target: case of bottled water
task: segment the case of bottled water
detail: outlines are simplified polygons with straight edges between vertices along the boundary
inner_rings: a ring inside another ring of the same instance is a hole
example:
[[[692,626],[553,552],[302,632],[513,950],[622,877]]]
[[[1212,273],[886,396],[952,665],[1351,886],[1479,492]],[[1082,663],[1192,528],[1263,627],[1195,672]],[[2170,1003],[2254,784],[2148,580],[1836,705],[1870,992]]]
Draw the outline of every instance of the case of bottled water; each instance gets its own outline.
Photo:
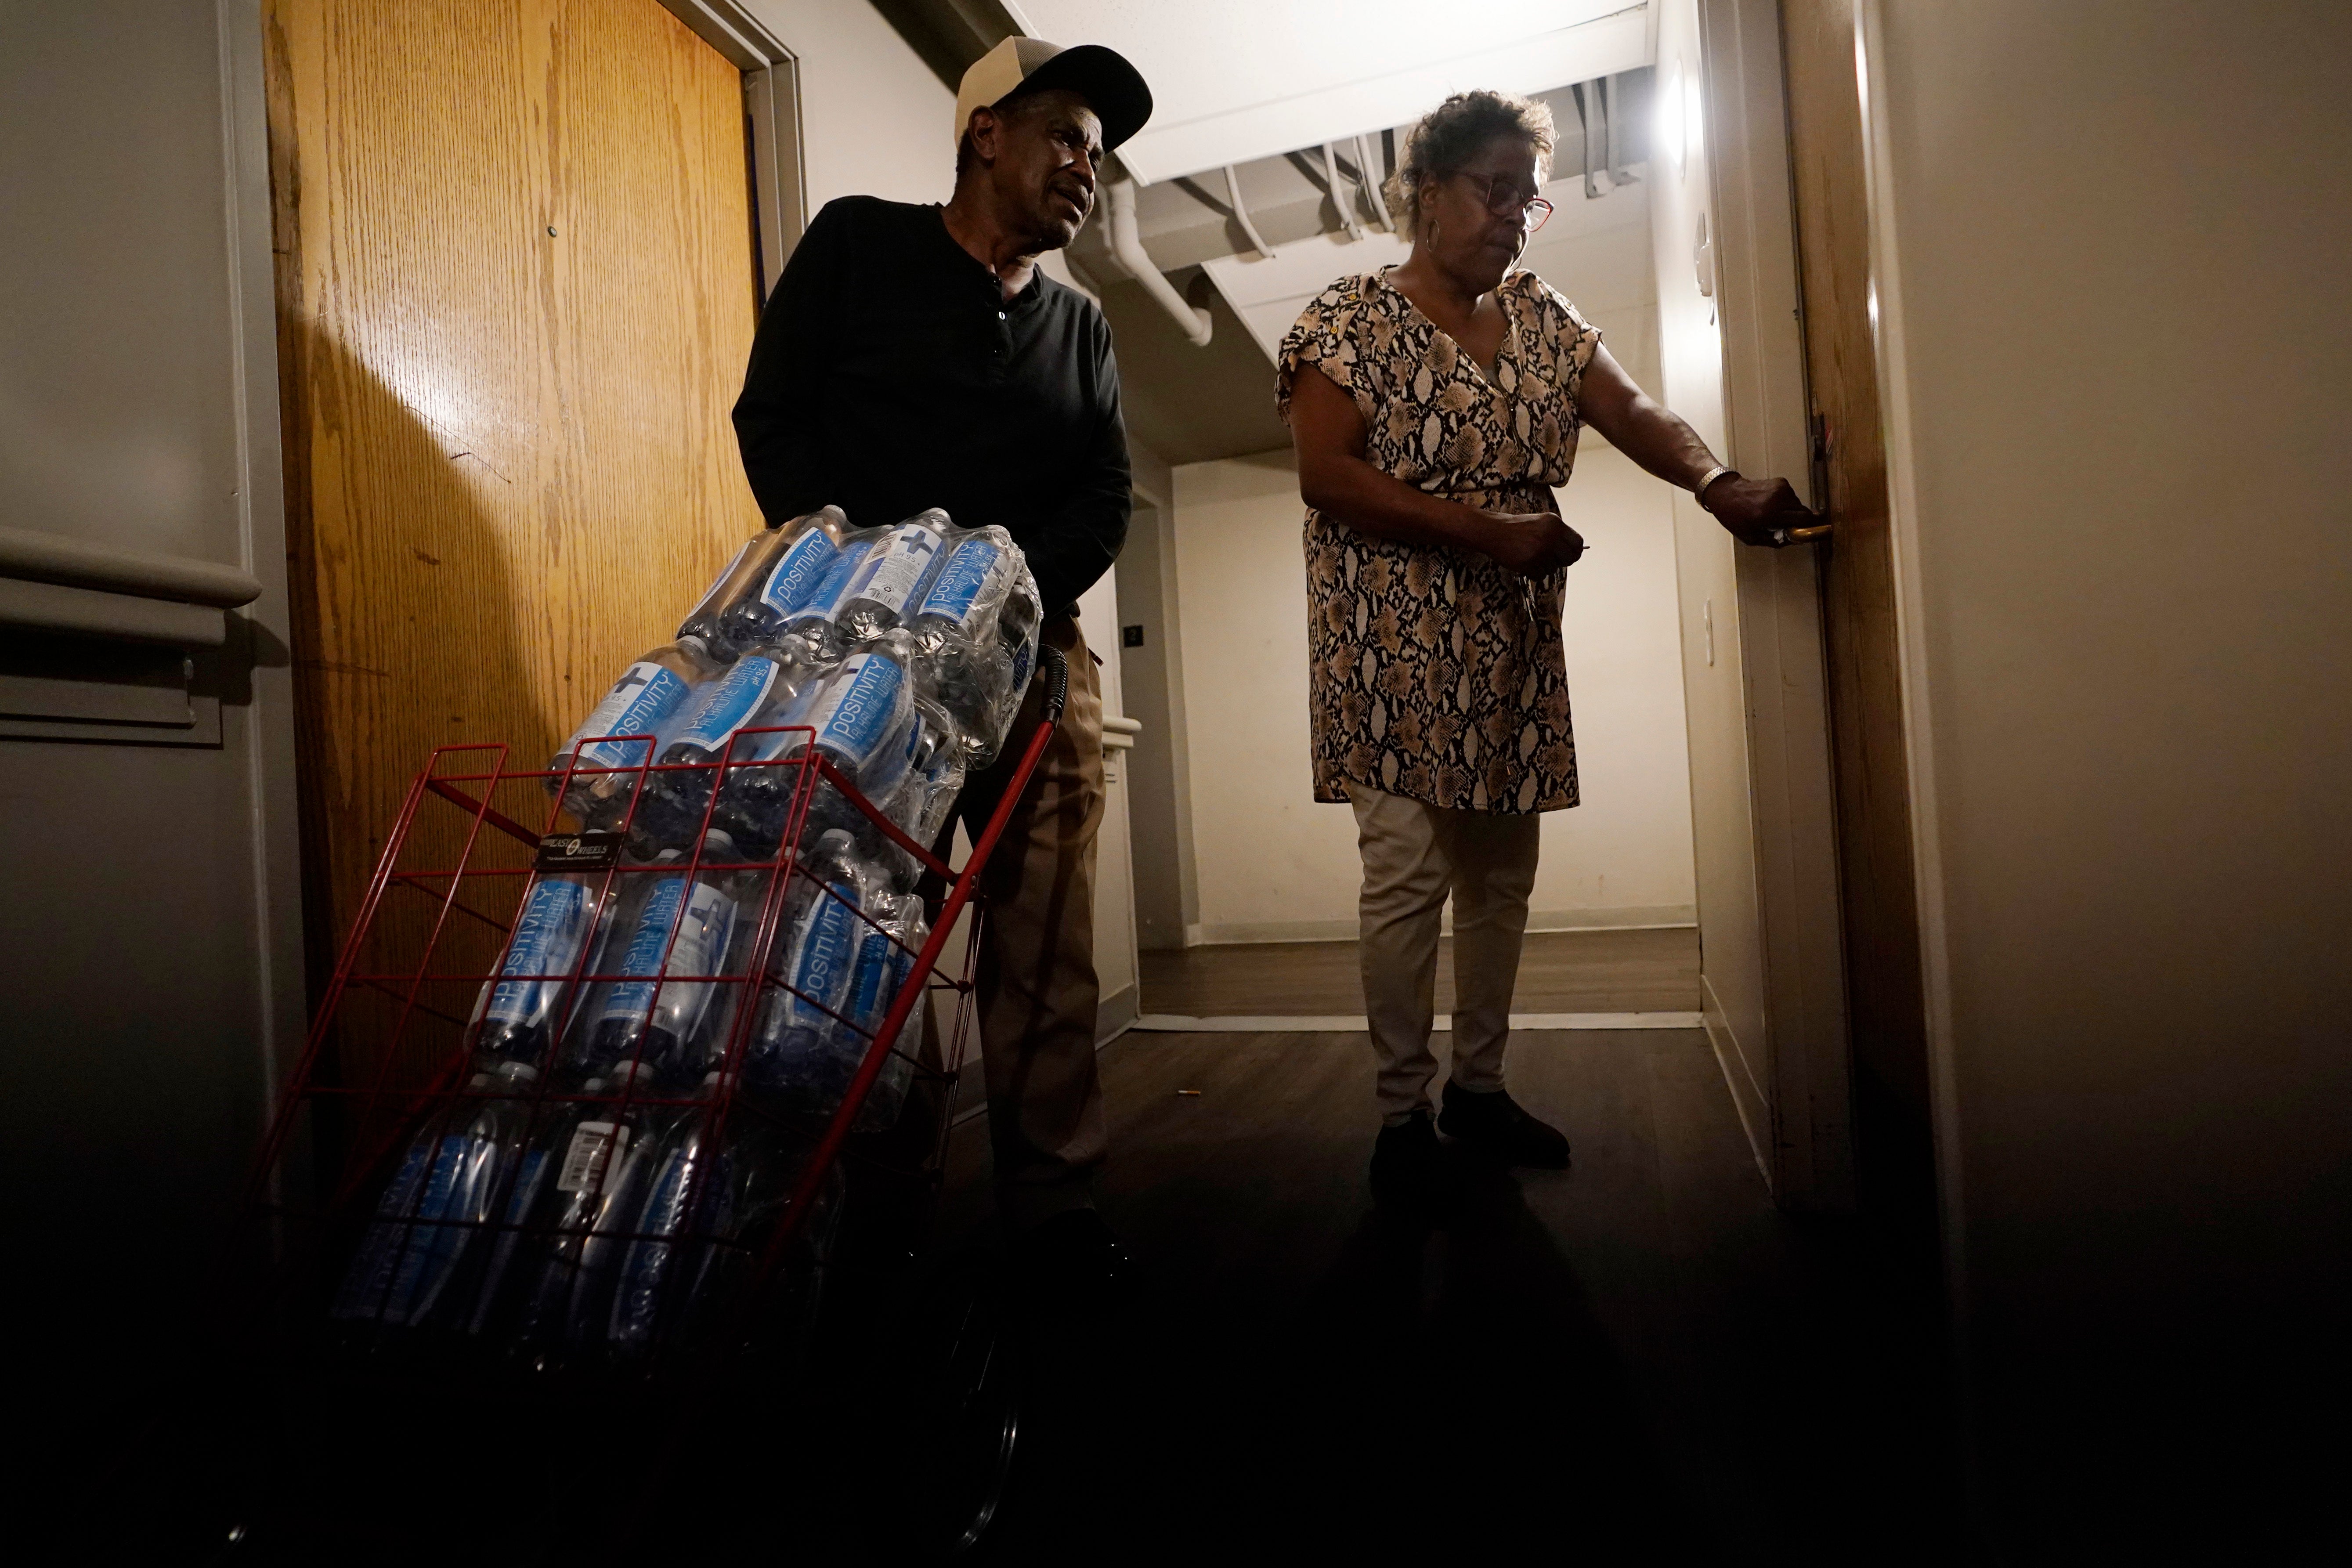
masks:
[[[761,764],[787,764],[814,748],[873,801],[889,793],[909,761],[909,731],[915,721],[915,684],[907,667],[911,647],[903,634],[885,637],[831,666],[803,686],[801,697],[769,722],[791,727],[756,737],[739,749],[738,761]],[[803,770],[785,765],[754,765],[730,769],[713,819],[755,853],[772,853],[782,838]],[[850,828],[864,816],[827,783],[818,783],[803,841],[831,828]]]
[[[623,878],[630,886],[619,917],[609,923],[590,973],[627,977],[594,983],[573,1017],[561,1067],[566,1078],[609,1077],[617,1065],[640,1063],[663,1082],[698,1079],[720,1052],[743,987],[719,982],[675,978],[727,973],[745,925],[740,913],[764,879],[743,866],[740,853],[729,835],[714,829],[703,837],[702,868],[689,879],[684,850],[664,849],[652,861],[658,871]]]
[[[787,530],[762,529],[743,545],[716,578],[677,630],[677,637],[692,637],[703,643],[722,659],[731,659],[742,650],[726,634],[730,612],[756,595],[772,574],[777,558],[790,542]]]
[[[618,900],[605,898],[601,879],[586,873],[540,876],[530,887],[515,922],[498,978],[485,983],[478,997],[471,1025],[476,1065],[485,1070],[507,1062],[538,1071],[563,1023],[559,1008],[572,989],[572,976],[582,972],[581,958],[597,924],[610,922],[618,912]]]
[[[701,687],[680,718],[659,758],[663,763],[705,763],[729,757],[729,742],[742,729],[782,722],[814,672],[784,647],[772,646],[745,652],[727,673]],[[688,843],[702,828],[713,785],[711,773],[700,771],[653,773],[632,825],[638,840],[656,847],[676,847]],[[749,742],[735,748],[733,762],[751,761],[758,746]]]
[[[927,687],[960,728],[970,766],[982,769],[992,762],[1018,709],[1034,665],[1042,621],[1038,591],[1018,549],[1002,528],[986,527],[970,531],[946,530],[945,562],[908,619]]]
[[[683,636],[635,659],[550,762],[549,790],[557,791],[575,755],[581,769],[634,769],[657,759],[688,709],[695,691],[722,674],[727,663],[702,637]],[[590,828],[614,826],[626,815],[637,774],[602,773],[573,777],[562,805]],[[610,737],[654,735],[654,742],[615,740]]]
[[[828,506],[774,530],[772,537],[777,542],[763,575],[751,591],[732,601],[721,613],[719,641],[737,652],[772,644],[784,635],[787,626],[811,603],[841,552],[843,538],[850,531],[846,516],[837,508]]]

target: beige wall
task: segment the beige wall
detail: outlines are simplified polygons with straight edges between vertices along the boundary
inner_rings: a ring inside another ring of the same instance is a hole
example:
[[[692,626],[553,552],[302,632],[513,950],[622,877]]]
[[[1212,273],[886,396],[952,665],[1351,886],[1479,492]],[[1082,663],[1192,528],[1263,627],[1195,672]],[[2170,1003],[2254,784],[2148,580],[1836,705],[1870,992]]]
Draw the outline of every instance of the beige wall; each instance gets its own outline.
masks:
[[[760,18],[799,58],[807,213],[813,217],[824,204],[843,195],[867,195],[904,202],[944,202],[953,191],[953,96],[875,8],[864,0],[742,0],[746,9]]]
[[[2352,236],[2352,11],[2337,4],[1884,4],[1871,16],[1874,245],[1889,417],[1942,1156],[1988,1511],[1997,1541],[2022,1562],[2095,1541],[2101,1561],[2133,1561],[2125,1541],[2157,1537],[2186,1555],[2185,1514],[2227,1497],[2235,1561],[2281,1560],[2258,1543],[2313,1505],[2299,1470],[2339,1416],[2315,1405],[2314,1372],[2341,1357],[2344,1255],[2352,1226],[2352,970],[2344,948],[2352,922],[2352,709],[2344,421],[2352,405],[2352,342],[2340,292]]]
[[[1175,471],[1175,556],[1182,596],[1181,654],[1189,725],[1192,838],[1199,899],[1195,942],[1351,937],[1360,877],[1352,815],[1343,806],[1315,805],[1309,771],[1302,510],[1289,453],[1179,467]],[[1567,620],[1569,665],[1585,805],[1545,816],[1544,860],[1531,903],[1541,926],[1686,923],[1691,918],[1692,870],[1667,499],[1663,489],[1597,438],[1588,439],[1562,500],[1565,515],[1594,542],[1592,555],[1572,572]]]

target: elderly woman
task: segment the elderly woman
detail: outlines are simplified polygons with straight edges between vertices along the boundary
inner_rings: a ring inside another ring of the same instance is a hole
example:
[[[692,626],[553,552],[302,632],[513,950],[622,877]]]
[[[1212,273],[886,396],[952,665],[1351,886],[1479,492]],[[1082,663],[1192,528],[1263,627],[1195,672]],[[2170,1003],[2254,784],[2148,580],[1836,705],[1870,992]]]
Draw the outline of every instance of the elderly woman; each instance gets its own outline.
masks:
[[[1360,960],[1383,1124],[1370,1171],[1376,1200],[1419,1204],[1442,1190],[1438,1130],[1501,1163],[1559,1167],[1570,1158],[1567,1138],[1516,1104],[1503,1081],[1509,1012],[1537,860],[1540,813],[1574,806],[1580,798],[1561,634],[1565,577],[1584,542],[1555,512],[1551,489],[1569,481],[1580,427],[1588,423],[1651,474],[1685,489],[1744,543],[1779,544],[1788,526],[1814,521],[1784,481],[1749,480],[1721,466],[1688,426],[1640,391],[1568,299],[1515,262],[1552,207],[1538,195],[1554,145],[1551,117],[1542,104],[1478,90],[1449,98],[1410,135],[1391,194],[1410,217],[1414,248],[1404,264],[1337,280],[1312,301],[1282,344],[1276,394],[1294,437],[1306,514],[1315,797],[1353,805],[1362,861]],[[1427,1095],[1437,1068],[1430,1045],[1439,921],[1453,898],[1456,993],[1452,1069],[1434,1126]]]

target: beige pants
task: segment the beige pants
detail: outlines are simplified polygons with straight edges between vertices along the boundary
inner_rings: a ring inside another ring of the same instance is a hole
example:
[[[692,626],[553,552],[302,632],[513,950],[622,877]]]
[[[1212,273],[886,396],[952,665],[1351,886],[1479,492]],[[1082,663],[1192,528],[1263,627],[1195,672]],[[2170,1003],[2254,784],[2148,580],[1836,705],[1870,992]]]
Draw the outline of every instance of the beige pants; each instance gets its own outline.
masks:
[[[1395,1125],[1426,1104],[1438,1065],[1430,1045],[1440,923],[1449,894],[1454,904],[1454,981],[1452,1080],[1470,1091],[1502,1089],[1509,1014],[1538,853],[1540,817],[1439,807],[1372,790],[1350,781],[1348,786],[1359,826],[1363,879],[1360,907],[1362,982],[1371,1040],[1379,1064],[1377,1095],[1384,1123]]]
[[[1049,620],[1043,637],[1068,660],[1070,690],[1062,718],[982,878],[988,902],[977,975],[979,1020],[1001,1216],[1013,1233],[1068,1208],[1091,1206],[1093,1177],[1108,1150],[1095,1047],[1098,994],[1093,952],[1095,843],[1106,804],[1099,686],[1097,668],[1074,619]],[[966,784],[958,811],[976,844],[1043,717],[1043,673],[1034,681],[995,765]]]

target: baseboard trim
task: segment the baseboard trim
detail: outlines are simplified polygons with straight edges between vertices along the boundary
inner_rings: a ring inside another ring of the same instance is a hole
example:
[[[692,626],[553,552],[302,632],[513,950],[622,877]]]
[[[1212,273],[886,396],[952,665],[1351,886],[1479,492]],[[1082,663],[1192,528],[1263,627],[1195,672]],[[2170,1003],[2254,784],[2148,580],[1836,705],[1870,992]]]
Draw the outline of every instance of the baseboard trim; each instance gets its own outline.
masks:
[[[1369,1029],[1366,1016],[1231,1016],[1202,1017],[1146,1014],[1136,1016],[1130,1026],[1137,1032],[1208,1033],[1364,1033]],[[1610,1030],[1695,1029],[1704,1027],[1703,1014],[1689,1012],[1513,1014],[1509,1024],[1514,1030]],[[1433,1021],[1433,1031],[1451,1031],[1452,1017],[1441,1015]]]
[[[1318,942],[1356,940],[1359,922],[1351,920],[1254,922],[1203,922],[1184,927],[1185,947]],[[1597,930],[1653,930],[1694,928],[1696,922],[1694,905],[1644,906],[1530,912],[1528,928],[1529,933]],[[1451,934],[1451,913],[1449,909],[1442,929]]]
[[[1131,982],[1118,991],[1098,1000],[1096,1043],[1098,1049],[1133,1026],[1139,1013],[1139,991],[1138,984]]]
[[[1707,974],[1700,975],[1703,1023],[1768,1193],[1778,1194],[1769,1152],[1769,1131],[1771,1125],[1770,1109],[1748,1069],[1743,1049]]]

